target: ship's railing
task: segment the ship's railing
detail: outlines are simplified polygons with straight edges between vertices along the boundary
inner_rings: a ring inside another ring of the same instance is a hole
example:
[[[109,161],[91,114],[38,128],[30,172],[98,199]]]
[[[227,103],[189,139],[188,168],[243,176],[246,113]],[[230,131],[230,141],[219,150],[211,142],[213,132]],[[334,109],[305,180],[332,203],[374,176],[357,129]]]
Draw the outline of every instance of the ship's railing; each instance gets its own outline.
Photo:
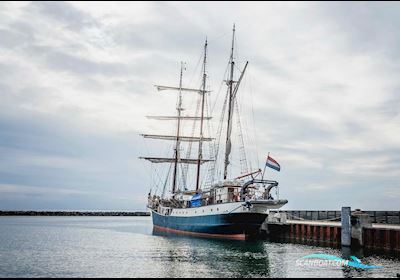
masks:
[[[256,179],[252,179],[243,184],[242,191],[242,196],[246,202],[246,200],[273,200],[273,198],[270,193],[273,188],[277,188],[279,183],[276,181],[268,180]],[[258,195],[258,197],[256,193],[251,194],[249,191],[249,186],[255,187],[258,191],[262,186],[264,189],[262,195]],[[250,195],[252,197],[247,197]]]

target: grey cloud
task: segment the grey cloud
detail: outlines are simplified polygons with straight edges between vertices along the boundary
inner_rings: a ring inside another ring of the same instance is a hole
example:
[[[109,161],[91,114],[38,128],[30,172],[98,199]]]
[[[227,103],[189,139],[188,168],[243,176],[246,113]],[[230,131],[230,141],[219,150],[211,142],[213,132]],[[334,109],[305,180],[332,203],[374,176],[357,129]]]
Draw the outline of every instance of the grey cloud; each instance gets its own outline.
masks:
[[[137,208],[132,208],[132,201],[123,197],[122,195],[114,194],[108,194],[96,192],[82,192],[80,193],[73,190],[69,193],[67,191],[61,192],[57,192],[57,187],[47,188],[54,191],[44,192],[35,191],[35,186],[28,186],[24,189],[30,188],[33,190],[29,192],[17,192],[11,193],[1,192],[1,196],[0,201],[2,210],[62,210],[66,209],[75,210],[123,210],[128,211],[137,210],[144,211],[145,207],[142,206],[136,201]],[[38,189],[44,189],[39,187]]]
[[[281,139],[296,141],[300,139],[303,141],[311,140],[315,141],[317,140],[321,141],[331,139],[336,136],[334,132],[327,127],[322,127],[318,120],[314,120],[296,115],[289,112],[283,112],[278,108],[274,109],[270,109],[266,112],[259,111],[255,113],[259,116],[257,121],[260,130],[265,131],[265,133],[271,137],[273,142],[280,143]],[[307,111],[307,108],[303,109]]]
[[[37,86],[21,87],[19,90],[11,85],[0,83],[0,98],[2,105],[3,112],[6,112],[8,108],[8,110],[15,110],[22,106],[40,107],[43,101],[43,100],[50,101],[56,101],[60,98],[57,95],[57,90],[38,85]],[[13,75],[18,75],[20,74],[17,70]],[[13,73],[11,66],[10,72]],[[0,66],[0,74],[1,72],[1,64]]]
[[[320,3],[321,13],[344,33],[349,40],[348,47],[354,52],[362,52],[373,51],[377,54],[389,55],[398,57],[398,50],[400,46],[400,38],[396,35],[400,21],[399,15],[400,11],[400,4],[393,2],[385,2],[384,4],[379,2],[351,2],[347,3],[333,2],[328,3]]]
[[[190,52],[197,51],[196,46],[199,46],[205,40],[205,36],[201,36],[199,30],[185,24],[170,26],[160,23],[148,23],[146,24],[141,24],[129,25],[123,24],[114,28],[112,37],[113,35],[115,43],[124,45],[133,50],[161,50],[169,52],[174,52],[178,49],[185,49]],[[180,34],[189,34],[184,36]]]
[[[99,135],[83,132],[59,118],[42,117],[38,114],[26,115],[21,114],[19,120],[2,114],[0,120],[0,150],[3,156],[0,160],[0,172],[1,184],[8,184],[32,186],[32,191],[38,191],[42,188],[54,188],[54,193],[67,189],[76,192],[91,192],[108,193],[112,188],[117,187],[115,194],[120,193],[121,198],[128,193],[133,198],[129,209],[141,209],[141,206],[134,202],[134,197],[144,197],[146,190],[134,188],[136,180],[144,180],[143,174],[132,172],[140,169],[140,163],[133,160],[138,157],[133,135]],[[48,208],[50,204],[59,198],[65,198],[70,206],[80,201],[80,206],[86,209],[91,204],[85,205],[82,201],[90,199],[90,195],[76,194],[72,197],[47,194],[39,193],[39,197],[44,197],[50,201],[44,202],[38,198],[31,197],[32,201],[28,205],[34,205],[36,209],[42,207]],[[20,193],[18,197],[14,197],[14,207],[26,209],[24,193]],[[114,198],[112,203],[99,202],[101,198],[92,195],[91,200],[97,200],[97,207],[105,207],[113,204],[116,209],[118,199]],[[7,198],[2,195],[0,199],[0,205],[4,206],[8,204]],[[126,208],[129,203],[123,202]],[[59,205],[56,209],[61,209]]]
[[[321,91],[321,94],[324,94],[324,92],[331,93],[341,96],[344,92],[348,92],[349,88],[349,86],[345,84],[339,83],[327,83],[318,87],[318,90]]]
[[[51,47],[37,45],[33,46],[27,50],[32,56],[37,58],[41,57],[52,70],[61,71],[66,71],[71,72],[78,75],[91,75],[98,74],[110,76],[121,75],[125,74],[127,71],[127,65],[122,63],[118,63],[104,62],[93,61],[89,59],[57,50]]]
[[[272,60],[265,57],[259,56],[260,57],[255,57],[251,60],[255,62],[254,68],[255,66],[260,71],[264,72],[269,76],[277,76],[282,77],[288,79],[290,79],[293,75],[286,70],[285,68],[280,66]]]
[[[21,47],[25,45],[29,42],[33,40],[33,36],[30,34],[22,33],[15,31],[17,30],[0,28],[0,47],[4,48],[5,49],[13,49],[17,47]]]
[[[392,119],[400,115],[400,87],[399,87],[395,89],[394,89],[390,95],[389,99],[385,101],[381,104],[378,107],[379,112],[388,117]]]
[[[144,49],[150,51],[174,52],[179,49],[179,52],[187,55],[192,54],[196,55],[206,37],[206,35],[200,26],[197,26],[193,23],[183,14],[170,3],[158,2],[153,3],[152,13],[158,18],[151,22],[132,24],[124,22],[113,27],[106,31],[113,37],[116,44],[121,44],[125,45],[133,50],[137,50]]]
[[[352,137],[356,136],[357,137],[362,137],[363,133],[364,133],[369,130],[368,129],[367,125],[363,123],[360,121],[353,119],[351,119],[347,121],[342,123],[341,127],[342,131],[342,133],[341,137],[345,137],[345,135],[351,136]],[[362,117],[360,117],[360,120],[362,120]]]
[[[31,15],[32,11],[37,13],[41,16],[45,16],[53,20],[61,23],[65,25],[65,27],[75,30],[79,30],[85,27],[96,25],[95,20],[87,13],[85,13],[66,2],[56,1],[35,1],[26,7],[26,13]]]

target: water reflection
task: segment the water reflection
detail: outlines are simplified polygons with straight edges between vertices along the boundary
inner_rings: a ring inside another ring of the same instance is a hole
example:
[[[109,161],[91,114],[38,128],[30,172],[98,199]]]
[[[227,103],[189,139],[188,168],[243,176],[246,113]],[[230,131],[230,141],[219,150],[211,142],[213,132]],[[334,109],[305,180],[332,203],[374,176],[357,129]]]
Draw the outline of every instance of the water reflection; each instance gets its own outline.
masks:
[[[270,277],[269,257],[264,242],[260,240],[248,241],[237,241],[189,237],[179,236],[153,231],[153,235],[164,237],[170,245],[166,251],[171,262],[175,262],[178,260],[180,264],[187,262],[195,266],[197,271],[197,277],[247,277]],[[170,266],[170,263],[166,263],[169,276],[178,276],[183,273],[179,267],[174,266]],[[170,270],[175,268],[175,272]]]
[[[360,251],[352,252],[307,245],[286,243],[277,243],[265,241],[236,241],[205,239],[177,236],[153,235],[151,219],[138,218],[70,217],[23,217],[19,218],[3,217],[0,221],[0,278],[19,277],[88,277],[92,278],[103,277],[155,277],[159,278],[170,277],[182,278],[187,277],[270,277],[277,278],[300,277],[304,278],[327,277],[395,277],[399,272],[400,263],[399,259],[388,255]],[[296,261],[304,256],[317,253],[329,254],[343,257],[356,256],[365,264],[383,266],[382,270],[363,271],[345,268],[317,268],[296,266]]]
[[[256,241],[238,241],[211,239],[179,236],[165,233],[153,232],[154,236],[161,237],[168,256],[168,261],[164,263],[163,273],[167,272],[168,277],[238,277],[242,278],[253,277],[329,277],[346,278],[363,277],[380,277],[389,275],[393,277],[397,274],[393,270],[399,262],[398,258],[393,259],[387,256],[368,255],[361,249],[352,251],[348,248],[338,249],[297,244],[267,242],[262,240]],[[297,260],[307,255],[316,253],[329,254],[349,259],[354,255],[364,263],[374,265],[381,265],[385,268],[381,270],[361,270],[345,267],[300,267],[295,264]]]

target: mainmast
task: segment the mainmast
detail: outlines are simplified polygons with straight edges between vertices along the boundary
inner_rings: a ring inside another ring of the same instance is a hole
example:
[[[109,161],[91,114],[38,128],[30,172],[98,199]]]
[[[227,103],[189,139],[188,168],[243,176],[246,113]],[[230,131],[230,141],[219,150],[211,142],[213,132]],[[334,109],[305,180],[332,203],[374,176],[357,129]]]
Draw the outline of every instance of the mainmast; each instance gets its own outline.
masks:
[[[203,157],[202,152],[203,132],[204,114],[205,102],[206,86],[206,82],[207,76],[206,72],[207,52],[207,45],[208,47],[207,38],[205,44],[204,49],[203,70],[203,79],[201,97],[201,109],[200,130],[200,138],[198,152],[197,174],[196,179],[196,190],[197,192],[200,188],[200,174],[202,158]]]
[[[234,52],[235,30],[235,26],[234,24],[233,29],[232,42],[230,59],[229,64],[230,62],[230,71],[229,80],[227,80],[228,89],[229,93],[228,118],[226,142],[225,156],[224,167],[224,179],[227,179],[228,167],[230,163],[229,161],[229,157],[231,152],[231,140],[232,126],[233,112],[234,106],[233,85],[234,81],[233,80],[235,62],[234,59]]]
[[[235,65],[234,56],[235,28],[234,24],[233,31],[232,42],[230,60],[229,59],[230,67],[229,80],[226,81],[228,88],[229,99],[228,112],[227,128],[226,143],[225,155],[224,168],[224,180],[227,179],[228,173],[228,167],[231,161],[229,161],[232,145],[231,140],[232,128],[233,114],[236,98],[237,92],[245,72],[247,68],[248,63],[247,61],[242,72],[241,73],[238,81],[233,81],[234,75],[234,69]]]
[[[178,99],[177,106],[177,133],[176,138],[175,153],[174,160],[175,158],[173,176],[173,181],[172,192],[175,193],[176,191],[177,184],[177,180],[178,164],[180,160],[180,133],[181,117],[181,113],[183,109],[182,106],[182,82],[183,76],[184,64],[185,63],[181,62],[180,76],[179,89]]]

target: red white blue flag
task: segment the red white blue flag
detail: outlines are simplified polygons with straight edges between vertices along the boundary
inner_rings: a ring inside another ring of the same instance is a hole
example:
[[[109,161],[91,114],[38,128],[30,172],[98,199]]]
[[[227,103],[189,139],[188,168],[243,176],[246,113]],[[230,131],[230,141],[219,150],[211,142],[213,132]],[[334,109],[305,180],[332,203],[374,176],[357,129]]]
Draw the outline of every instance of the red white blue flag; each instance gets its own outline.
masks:
[[[281,168],[278,162],[268,155],[266,163],[266,167],[267,166],[278,171],[280,171]]]

